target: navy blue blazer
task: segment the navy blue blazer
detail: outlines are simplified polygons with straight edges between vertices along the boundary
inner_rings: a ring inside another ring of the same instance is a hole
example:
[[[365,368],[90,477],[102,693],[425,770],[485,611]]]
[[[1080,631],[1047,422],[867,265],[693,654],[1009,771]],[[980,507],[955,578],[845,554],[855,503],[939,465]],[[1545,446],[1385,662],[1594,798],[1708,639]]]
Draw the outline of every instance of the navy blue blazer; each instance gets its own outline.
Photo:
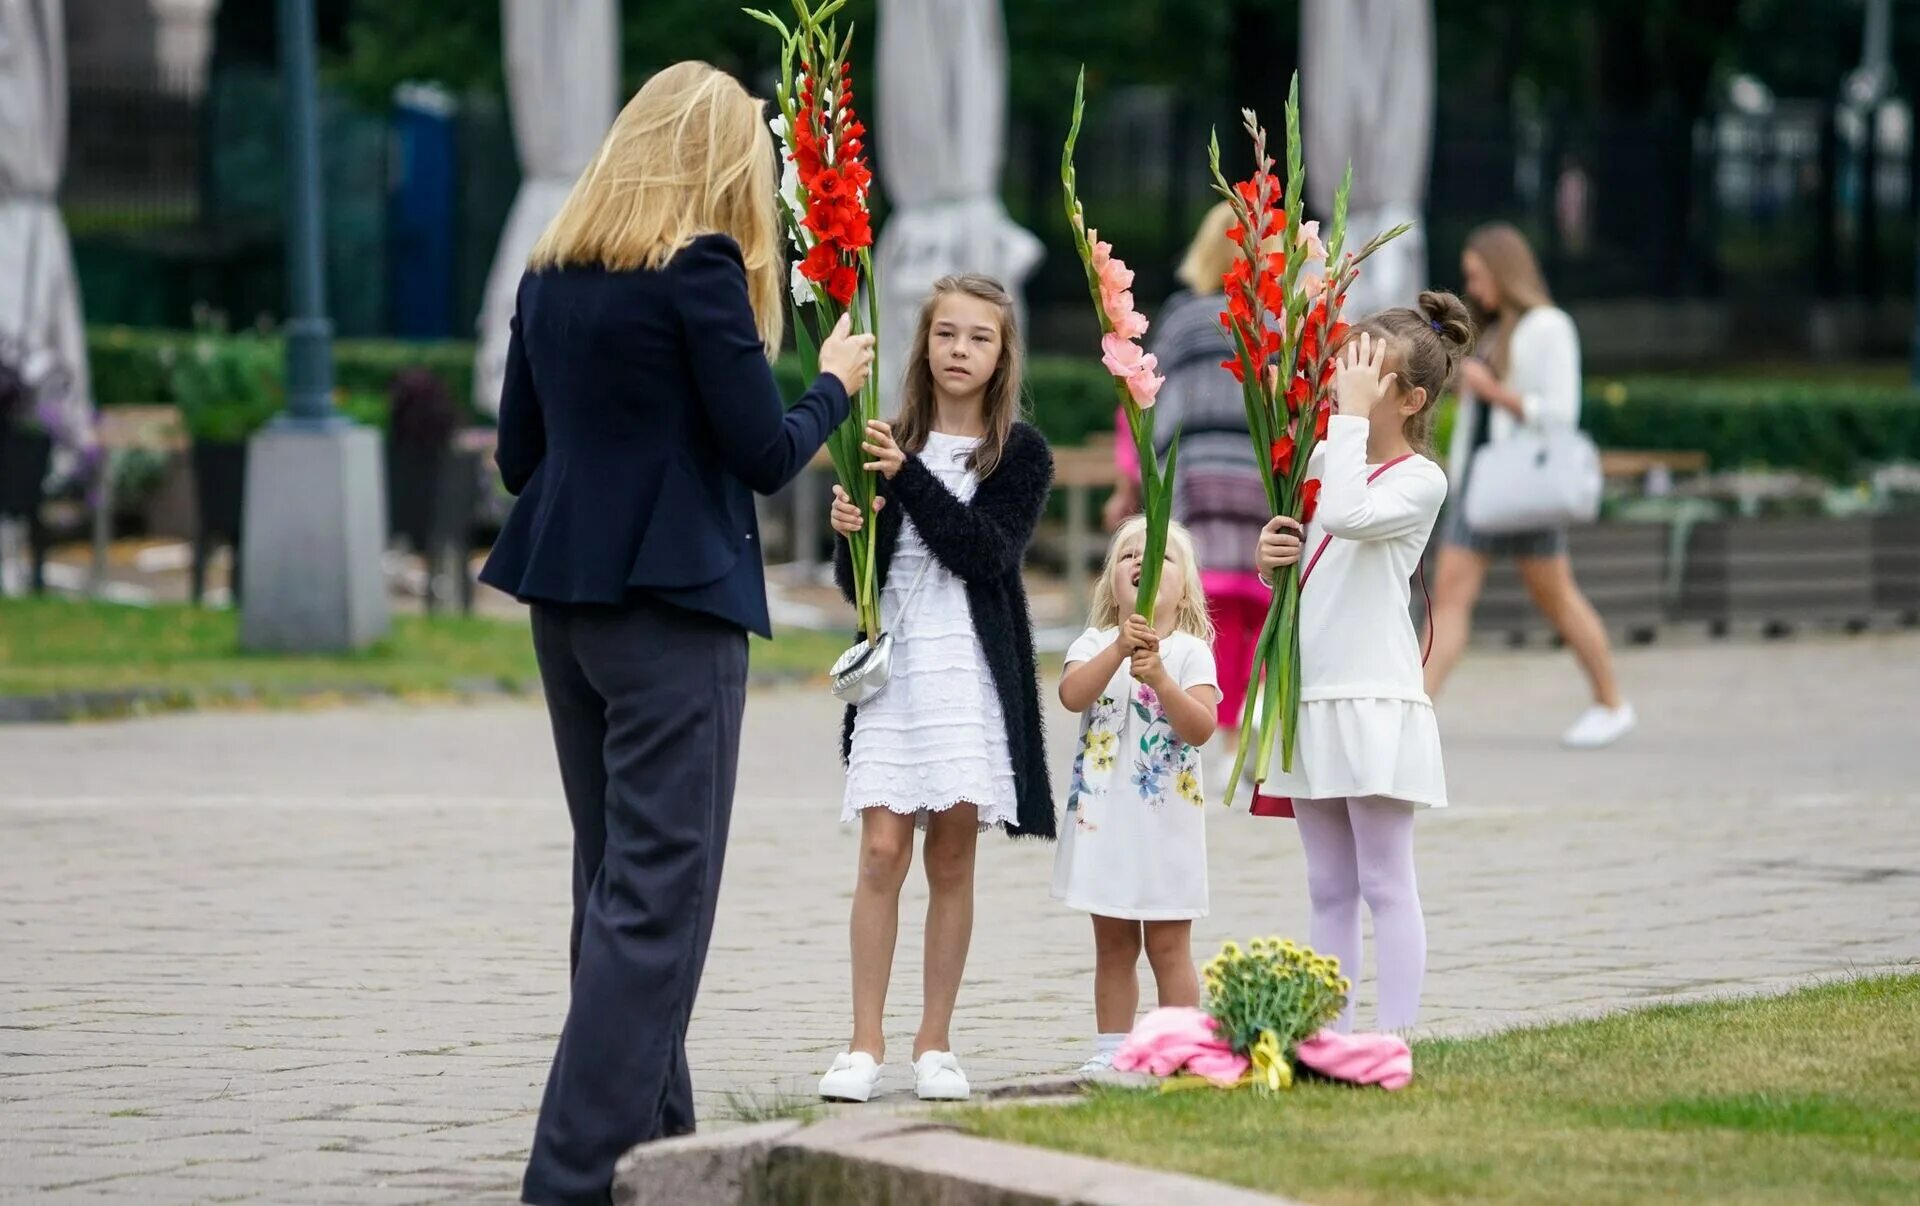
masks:
[[[798,475],[850,409],[840,379],[824,372],[791,410],[784,407],[753,320],[743,262],[736,243],[722,234],[698,237],[658,270],[553,269],[527,272],[520,283],[500,407],[496,461],[515,504],[480,575],[482,581],[529,603],[621,605],[646,596],[723,619],[764,637],[770,634],[753,492],[772,493]]]

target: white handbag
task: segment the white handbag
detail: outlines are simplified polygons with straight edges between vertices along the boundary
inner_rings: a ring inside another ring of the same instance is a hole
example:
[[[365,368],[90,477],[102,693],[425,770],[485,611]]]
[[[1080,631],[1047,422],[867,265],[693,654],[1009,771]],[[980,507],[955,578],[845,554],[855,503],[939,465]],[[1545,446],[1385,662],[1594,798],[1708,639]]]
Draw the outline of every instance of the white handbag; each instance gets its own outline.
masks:
[[[1599,452],[1592,440],[1576,427],[1533,428],[1523,426],[1506,439],[1479,447],[1470,460],[1463,506],[1466,527],[1473,532],[1497,536],[1559,528],[1572,524],[1592,522],[1598,517],[1603,483]]]

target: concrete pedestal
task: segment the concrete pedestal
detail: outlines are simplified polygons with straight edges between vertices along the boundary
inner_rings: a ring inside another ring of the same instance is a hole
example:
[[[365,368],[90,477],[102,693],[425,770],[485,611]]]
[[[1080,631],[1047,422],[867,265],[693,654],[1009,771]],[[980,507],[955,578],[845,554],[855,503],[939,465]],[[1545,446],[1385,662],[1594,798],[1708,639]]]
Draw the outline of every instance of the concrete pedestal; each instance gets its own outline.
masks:
[[[382,564],[385,535],[386,486],[380,437],[373,429],[343,424],[312,425],[283,422],[270,426],[251,440],[247,474],[244,555],[247,572],[241,619],[241,643],[247,651],[281,653],[340,653],[365,648],[389,632],[390,618]]]

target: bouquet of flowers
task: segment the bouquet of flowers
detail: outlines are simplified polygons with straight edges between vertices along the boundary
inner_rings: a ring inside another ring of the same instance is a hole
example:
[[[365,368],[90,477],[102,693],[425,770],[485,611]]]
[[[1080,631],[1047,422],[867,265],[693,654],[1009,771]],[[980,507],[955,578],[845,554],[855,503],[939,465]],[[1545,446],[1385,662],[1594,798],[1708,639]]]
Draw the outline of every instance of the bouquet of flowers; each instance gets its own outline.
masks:
[[[1292,1087],[1297,1050],[1317,1037],[1344,1010],[1351,982],[1342,976],[1337,961],[1278,937],[1253,940],[1244,951],[1231,941],[1204,968],[1205,1001],[1202,1009],[1162,1008],[1141,1020],[1116,1057],[1114,1068],[1169,1077],[1164,1090],[1211,1085],[1224,1088],[1249,1087],[1266,1093]]]
[[[814,8],[805,0],[792,0],[798,22],[791,28],[771,11],[747,10],[749,15],[778,31],[783,41],[776,102],[780,114],[771,123],[781,149],[783,171],[778,203],[781,219],[798,258],[791,271],[794,328],[803,359],[817,363],[817,349],[843,314],[851,314],[854,332],[878,332],[878,301],[872,285],[872,230],[868,196],[873,178],[864,158],[866,129],[856,116],[849,56],[853,29],[842,35],[829,20],[846,0],[833,0]],[[843,422],[827,443],[839,482],[862,513],[870,513],[876,490],[875,474],[862,468],[867,459],[861,448],[867,423],[880,417],[878,364]],[[870,642],[881,635],[875,564],[876,524],[868,524],[850,540],[860,630]]]
[[[1077,196],[1073,156],[1084,112],[1084,67],[1077,81],[1071,123],[1063,149],[1061,169],[1066,215],[1079,253],[1102,333],[1102,362],[1114,379],[1116,393],[1134,444],[1140,471],[1142,508],[1147,524],[1135,610],[1151,623],[1164,561],[1178,444],[1170,449],[1163,468],[1155,452],[1152,407],[1164,379],[1158,372],[1157,356],[1144,352],[1139,342],[1148,329],[1148,320],[1135,310],[1131,286],[1134,274],[1086,222],[1083,207]]]
[[[1353,180],[1350,163],[1335,198],[1330,237],[1323,246],[1317,222],[1302,222],[1301,212],[1305,178],[1296,75],[1286,104],[1287,176],[1283,184],[1267,151],[1267,134],[1252,110],[1243,110],[1244,128],[1253,142],[1255,169],[1251,177],[1230,186],[1221,170],[1217,135],[1210,140],[1210,161],[1215,188],[1234,210],[1235,221],[1227,233],[1238,254],[1222,281],[1228,307],[1219,317],[1235,352],[1223,364],[1242,384],[1249,429],[1259,459],[1270,467],[1264,479],[1272,514],[1311,521],[1320,483],[1307,476],[1312,451],[1325,432],[1334,403],[1331,394],[1335,350],[1348,329],[1340,318],[1347,291],[1364,259],[1411,227],[1407,223],[1378,234],[1356,252],[1345,250],[1348,201]],[[1250,747],[1257,744],[1254,781],[1267,781],[1275,720],[1280,726],[1283,770],[1291,772],[1301,689],[1299,634],[1300,565],[1284,570],[1257,644],[1240,729],[1245,735],[1229,783],[1228,804]],[[1323,265],[1318,275],[1306,271],[1315,260]]]

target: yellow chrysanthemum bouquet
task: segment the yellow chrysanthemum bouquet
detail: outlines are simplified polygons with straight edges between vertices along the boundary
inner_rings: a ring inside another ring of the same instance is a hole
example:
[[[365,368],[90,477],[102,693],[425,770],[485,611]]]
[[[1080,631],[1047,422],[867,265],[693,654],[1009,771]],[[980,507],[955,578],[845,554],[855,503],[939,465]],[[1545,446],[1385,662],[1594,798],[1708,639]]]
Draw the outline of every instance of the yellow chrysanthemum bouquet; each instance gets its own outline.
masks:
[[[1342,975],[1338,961],[1290,941],[1274,937],[1253,939],[1244,951],[1231,941],[1203,968],[1204,1010],[1215,1022],[1216,1034],[1236,1054],[1250,1061],[1245,1080],[1256,1088],[1273,1091],[1292,1086],[1292,1058],[1295,1047],[1337,1018],[1345,1007],[1352,982]]]

